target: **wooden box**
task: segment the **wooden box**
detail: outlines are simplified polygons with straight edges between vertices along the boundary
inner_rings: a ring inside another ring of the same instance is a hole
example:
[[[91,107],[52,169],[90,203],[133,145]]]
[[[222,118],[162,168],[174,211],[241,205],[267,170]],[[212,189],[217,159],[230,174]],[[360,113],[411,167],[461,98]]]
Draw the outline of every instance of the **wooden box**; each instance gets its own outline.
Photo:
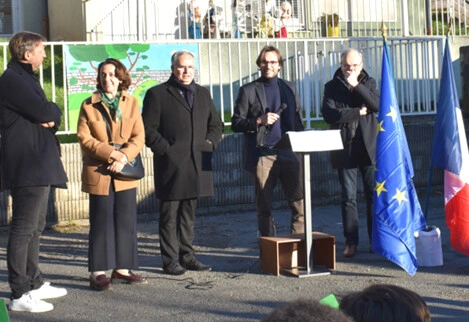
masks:
[[[297,268],[305,265],[306,261],[306,250],[304,236],[296,235],[285,237],[260,237],[260,269],[264,272],[279,276],[282,269],[289,268]],[[331,269],[335,269],[336,265],[335,236],[326,234],[321,232],[313,232],[313,244],[312,248],[313,258],[313,265],[317,267],[323,267]]]

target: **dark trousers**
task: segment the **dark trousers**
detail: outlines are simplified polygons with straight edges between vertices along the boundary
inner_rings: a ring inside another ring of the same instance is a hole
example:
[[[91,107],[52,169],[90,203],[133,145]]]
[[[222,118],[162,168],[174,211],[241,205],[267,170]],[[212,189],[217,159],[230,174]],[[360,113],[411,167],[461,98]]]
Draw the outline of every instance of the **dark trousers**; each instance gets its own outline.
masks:
[[[137,225],[136,188],[117,192],[113,192],[112,184],[108,196],[94,195],[90,193],[90,221],[89,244],[89,272],[102,271],[110,269],[138,269]]]
[[[338,169],[339,179],[342,188],[341,207],[344,236],[346,240],[346,245],[358,245],[359,241],[357,202],[357,188],[358,170],[360,171],[363,183],[366,201],[366,212],[368,236],[371,244],[372,220],[372,208],[373,194],[374,174],[375,168],[372,164],[365,166],[359,166],[354,168],[342,169]]]
[[[41,272],[39,268],[39,258],[40,236],[44,228],[46,216],[50,186],[35,186],[31,187],[11,188],[12,204],[12,220],[9,238],[7,248],[7,255],[8,277],[13,299],[19,298],[25,293],[38,288],[44,283]]]
[[[274,189],[278,181],[280,181],[290,209],[291,209],[291,225],[290,230],[292,234],[304,234],[304,206],[301,162],[297,156],[291,151],[281,151],[277,154],[266,154],[259,157],[258,163],[253,171],[253,175],[255,184],[256,204],[258,220],[258,227],[260,236],[275,236],[276,232],[272,212],[272,208]]]
[[[164,266],[168,265],[172,262],[188,263],[195,258],[193,246],[194,233],[195,211],[197,203],[197,199],[184,199],[186,200],[164,201],[160,201],[159,227],[160,243],[160,248]]]

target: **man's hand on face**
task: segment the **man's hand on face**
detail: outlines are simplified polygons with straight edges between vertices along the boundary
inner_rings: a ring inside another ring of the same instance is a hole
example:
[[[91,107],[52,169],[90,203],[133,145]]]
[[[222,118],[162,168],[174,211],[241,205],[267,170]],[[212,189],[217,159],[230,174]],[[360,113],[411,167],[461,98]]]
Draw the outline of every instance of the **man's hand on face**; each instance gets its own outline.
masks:
[[[358,83],[358,78],[359,72],[358,74],[356,70],[351,70],[353,71],[346,71],[348,72],[344,75],[345,77],[346,82],[353,87],[357,86],[359,82]]]
[[[358,51],[352,50],[347,53],[345,57],[342,57],[341,65],[341,69],[345,79],[348,84],[353,87],[357,86],[359,84],[358,79],[363,67],[363,63],[361,55]]]

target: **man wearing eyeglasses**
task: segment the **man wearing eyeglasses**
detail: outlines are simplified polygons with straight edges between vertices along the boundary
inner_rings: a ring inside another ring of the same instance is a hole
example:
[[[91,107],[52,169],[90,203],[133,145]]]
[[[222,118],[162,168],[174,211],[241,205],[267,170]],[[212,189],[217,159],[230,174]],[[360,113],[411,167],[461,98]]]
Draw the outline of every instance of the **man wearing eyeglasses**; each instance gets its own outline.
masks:
[[[341,208],[345,241],[346,246],[343,255],[347,257],[352,257],[356,254],[359,241],[357,202],[357,181],[359,169],[362,179],[365,193],[368,236],[371,246],[372,214],[372,207],[377,129],[377,123],[375,114],[378,110],[380,97],[376,82],[363,68],[362,56],[360,52],[351,48],[344,51],[341,56],[341,67],[337,69],[332,80],[325,85],[323,101],[321,110],[324,120],[329,124],[331,129],[340,129],[344,150],[331,151],[331,162],[333,167],[338,169],[339,181],[342,189]]]
[[[198,197],[212,196],[214,192],[212,174],[212,154],[222,137],[223,124],[216,110],[209,91],[205,88],[195,83],[195,59],[193,53],[182,50],[174,53],[171,59],[171,76],[167,81],[148,90],[144,97],[142,116],[145,128],[146,145],[153,151],[154,179],[156,196],[160,201],[159,224],[160,247],[163,263],[163,272],[172,275],[182,275],[188,270],[199,271],[209,271],[212,267],[202,264],[196,257],[193,245],[194,233],[195,210]]]
[[[252,173],[254,179],[259,233],[260,236],[276,236],[276,229],[272,212],[272,206],[274,190],[277,180],[281,183],[291,211],[291,222],[290,233],[295,234],[304,234],[304,209],[303,192],[301,172],[301,157],[291,151],[272,149],[286,131],[302,131],[304,128],[302,123],[299,96],[294,84],[277,76],[283,65],[282,57],[277,47],[267,46],[261,50],[256,62],[261,74],[260,78],[240,88],[234,109],[234,113],[231,119],[233,131],[244,133],[244,168]]]

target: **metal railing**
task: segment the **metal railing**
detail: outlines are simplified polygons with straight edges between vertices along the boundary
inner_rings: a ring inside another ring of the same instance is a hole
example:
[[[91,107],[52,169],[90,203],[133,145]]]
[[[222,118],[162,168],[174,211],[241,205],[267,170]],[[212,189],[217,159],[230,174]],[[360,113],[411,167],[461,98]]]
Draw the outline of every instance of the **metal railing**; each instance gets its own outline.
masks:
[[[201,43],[201,70],[200,81],[211,90],[216,105],[220,107],[225,123],[229,124],[238,90],[240,86],[258,77],[258,71],[255,60],[260,49],[267,43],[273,44],[279,48],[283,55],[284,65],[280,73],[281,77],[295,82],[300,93],[306,127],[310,128],[314,127],[314,121],[323,120],[320,113],[324,84],[332,78],[340,63],[340,54],[347,47],[358,48],[363,54],[365,70],[380,83],[383,42],[381,38],[331,39],[301,40],[251,41],[237,42],[225,41]],[[435,114],[439,83],[440,63],[442,52],[442,37],[425,37],[423,38],[397,38],[389,39],[390,54],[393,60],[393,70],[400,109],[403,115]]]
[[[239,87],[257,78],[259,74],[255,61],[260,50],[265,44],[273,44],[279,48],[285,60],[279,77],[295,82],[300,94],[306,128],[315,128],[315,121],[323,120],[320,113],[324,84],[332,78],[334,73],[339,66],[341,52],[348,47],[358,48],[363,54],[364,67],[370,75],[380,82],[382,48],[383,44],[382,38],[337,38],[331,39],[319,38],[315,39],[252,39],[246,40],[226,39],[217,41],[205,40],[168,41],[155,43],[184,46],[195,45],[198,50],[198,59],[197,82],[210,90],[215,104],[225,124],[229,125]],[[443,49],[443,37],[406,37],[406,38],[388,38],[400,111],[402,115],[419,115],[435,113],[439,82],[440,65]],[[64,109],[64,119],[62,133],[74,133],[69,125],[77,120],[70,120],[69,109],[77,110],[80,106],[69,106],[68,96],[71,74],[65,63],[64,52],[68,46],[78,44],[65,42],[55,43],[51,42],[48,47],[50,50],[48,67],[40,69],[40,79],[49,99],[55,102]],[[3,62],[0,71],[5,68],[7,61],[7,43],[2,43]],[[162,74],[161,79],[154,79],[160,82],[166,81],[169,72],[170,58],[168,55],[168,71]],[[138,74],[132,74],[135,79],[142,79],[142,73],[148,72],[140,70]],[[94,46],[96,43],[87,43],[86,46]],[[93,87],[89,87],[90,95]]]
[[[83,4],[88,27],[86,31],[88,41],[111,41],[120,42],[151,41],[168,39],[271,38],[285,37],[294,38],[341,37],[377,37],[381,35],[381,27],[383,23],[387,25],[389,35],[397,37],[406,36],[446,35],[449,20],[453,35],[469,35],[469,0],[318,0],[186,0],[172,1],[150,0],[108,0],[104,6],[98,1],[88,1]]]

